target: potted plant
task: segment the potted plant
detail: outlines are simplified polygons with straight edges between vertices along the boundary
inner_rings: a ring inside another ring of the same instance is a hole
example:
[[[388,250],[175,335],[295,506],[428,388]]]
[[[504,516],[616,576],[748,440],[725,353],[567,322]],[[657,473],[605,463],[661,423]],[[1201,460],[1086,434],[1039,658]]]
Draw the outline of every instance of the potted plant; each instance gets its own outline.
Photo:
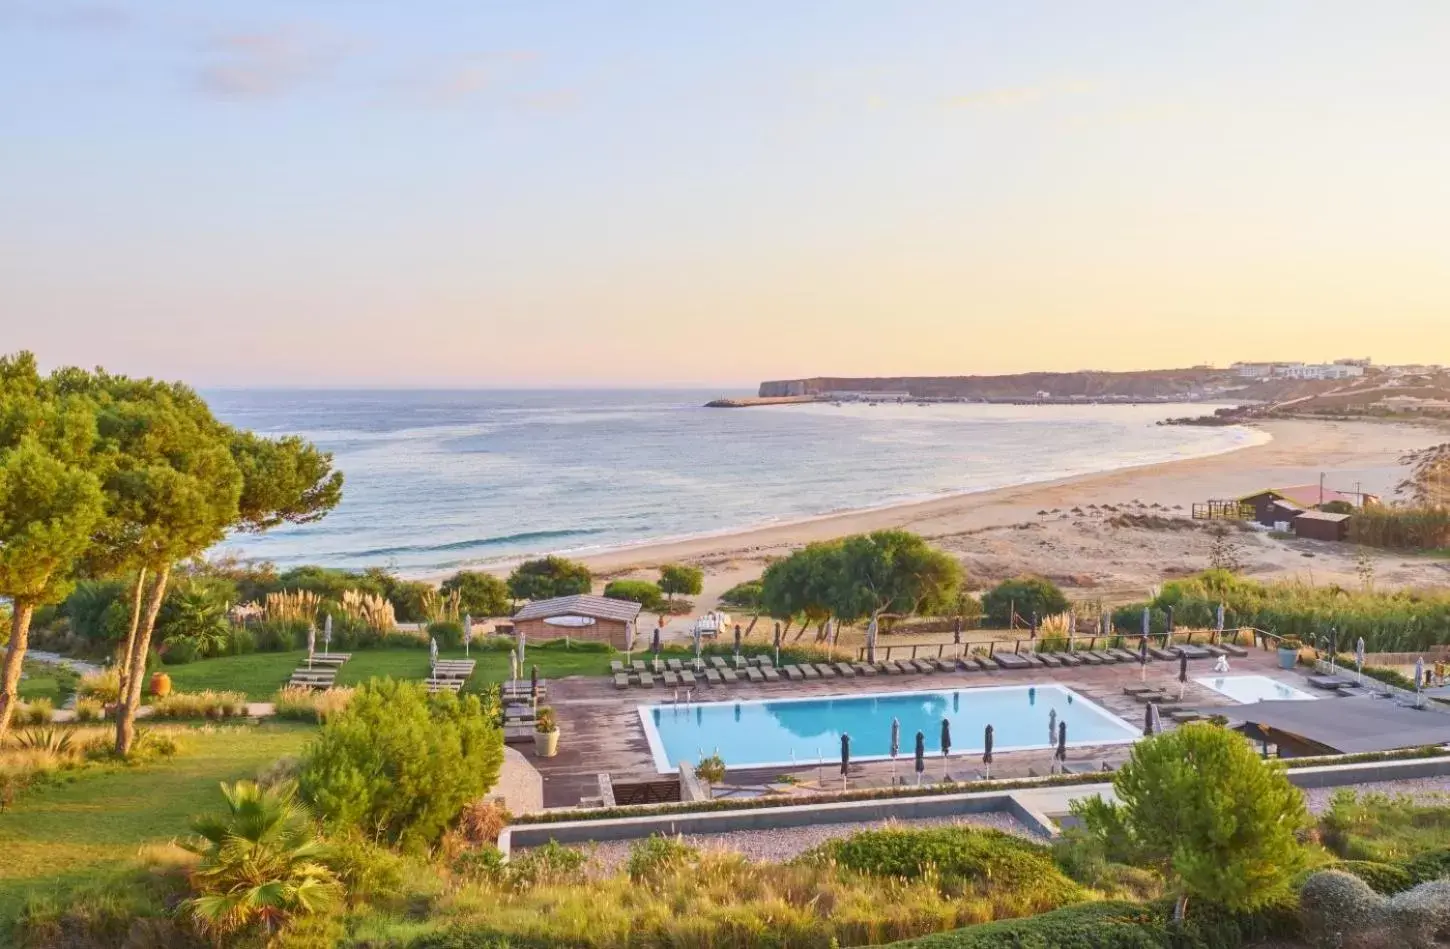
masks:
[[[1291,670],[1296,666],[1303,645],[1300,639],[1291,636],[1281,639],[1278,645],[1277,652],[1279,664],[1282,669]]]
[[[695,775],[697,779],[704,783],[709,794],[713,799],[713,786],[724,780],[726,772],[726,766],[720,755],[716,753],[701,759],[695,769]]]
[[[559,737],[559,729],[553,709],[544,705],[537,710],[535,724],[535,746],[536,754],[541,757],[552,757],[557,754]]]
[[[159,698],[168,696],[172,690],[172,682],[170,677],[167,673],[158,671],[151,676],[149,682],[149,691],[150,695]]]

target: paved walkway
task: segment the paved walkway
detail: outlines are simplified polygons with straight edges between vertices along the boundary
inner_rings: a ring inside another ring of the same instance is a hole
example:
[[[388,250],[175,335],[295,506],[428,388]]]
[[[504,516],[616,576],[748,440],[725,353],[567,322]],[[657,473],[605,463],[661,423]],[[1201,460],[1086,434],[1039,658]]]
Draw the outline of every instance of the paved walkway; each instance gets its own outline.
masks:
[[[61,656],[55,653],[41,650],[27,649],[24,657],[42,663],[67,667],[81,675],[88,675],[97,673],[102,671],[102,667],[93,663]]]

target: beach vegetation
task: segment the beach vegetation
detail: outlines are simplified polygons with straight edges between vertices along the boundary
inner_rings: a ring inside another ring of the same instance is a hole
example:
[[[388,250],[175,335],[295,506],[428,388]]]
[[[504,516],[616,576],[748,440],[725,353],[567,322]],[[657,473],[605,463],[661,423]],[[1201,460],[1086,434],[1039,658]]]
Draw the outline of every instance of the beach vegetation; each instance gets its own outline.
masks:
[[[988,621],[995,625],[1005,627],[1012,625],[1015,618],[1030,618],[1034,613],[1039,618],[1066,612],[1069,607],[1068,599],[1055,584],[1045,578],[1037,576],[1020,576],[1000,583],[982,596],[982,610]]]
[[[703,587],[704,574],[701,568],[680,564],[665,564],[660,569],[659,589],[666,595],[667,601],[672,602],[677,595],[695,596],[700,594]]]
[[[1297,834],[1309,823],[1302,796],[1278,766],[1264,763],[1242,735],[1210,724],[1189,724],[1134,744],[1129,760],[1113,777],[1115,804],[1096,797],[1073,802],[1072,810],[1112,862],[1154,867],[1176,892],[1176,918],[1183,918],[1191,896],[1234,910],[1252,910],[1267,904],[1283,892],[1304,860]]]
[[[539,600],[565,596],[589,593],[592,587],[592,575],[584,564],[553,555],[523,562],[508,576],[507,585],[510,596],[517,600]]]
[[[838,573],[834,581],[831,610],[837,619],[849,623],[890,613],[898,615],[935,614],[947,612],[956,601],[962,580],[962,571],[955,558],[931,546],[918,535],[898,530],[884,530],[845,538],[835,561]]]
[[[1372,505],[1356,511],[1349,521],[1349,541],[1371,547],[1413,551],[1436,550],[1450,548],[1450,508],[1442,505]]]
[[[500,617],[510,615],[511,607],[507,584],[501,579],[491,574],[478,571],[461,570],[444,580],[440,587],[441,592],[447,595],[457,594],[458,600],[458,609],[475,618]]]
[[[741,583],[731,587],[721,594],[720,603],[728,608],[746,610],[759,610],[762,605],[763,584],[759,579]]]
[[[226,810],[197,818],[192,824],[193,837],[182,841],[182,847],[200,859],[187,875],[193,895],[180,904],[179,913],[208,937],[219,939],[254,930],[269,938],[295,917],[323,912],[341,901],[343,888],[335,873],[327,865],[328,851],[314,829],[307,810],[296,800],[293,786],[286,784],[265,788],[253,781],[221,786]]]
[[[1362,636],[1368,653],[1416,651],[1450,641],[1450,592],[1437,589],[1358,589],[1331,584],[1313,585],[1300,580],[1265,582],[1235,576],[1225,571],[1208,571],[1196,576],[1166,583],[1149,605],[1156,620],[1171,605],[1179,627],[1211,628],[1222,603],[1227,628],[1252,627],[1317,645],[1322,639],[1328,647],[1331,629],[1340,650],[1347,650]],[[1142,612],[1143,603],[1122,607],[1116,614],[1125,617],[1124,628],[1133,628],[1133,614]]]
[[[664,596],[659,585],[651,581],[632,579],[611,580],[604,588],[603,595],[609,598],[630,601],[640,604],[643,609],[650,612],[660,612],[665,606]]]
[[[303,755],[299,773],[300,792],[330,826],[337,829],[356,828],[375,839],[417,851],[436,843],[468,803],[482,797],[497,779],[502,762],[502,742],[496,706],[473,695],[427,694],[421,684],[383,680],[375,680],[356,689],[346,707],[330,716]]]

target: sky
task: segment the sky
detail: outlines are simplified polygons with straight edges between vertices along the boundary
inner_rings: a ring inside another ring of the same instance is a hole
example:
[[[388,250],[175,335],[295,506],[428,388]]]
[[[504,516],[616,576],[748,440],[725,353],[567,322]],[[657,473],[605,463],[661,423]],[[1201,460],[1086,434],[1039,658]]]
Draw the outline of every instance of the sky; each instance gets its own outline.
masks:
[[[43,365],[82,364],[215,386],[750,385],[771,378],[1145,368],[1266,359],[1450,362],[1450,4],[1442,0],[1212,0],[1206,3],[799,0],[556,2],[489,0],[150,0],[138,3],[0,0],[0,351],[34,349]]]

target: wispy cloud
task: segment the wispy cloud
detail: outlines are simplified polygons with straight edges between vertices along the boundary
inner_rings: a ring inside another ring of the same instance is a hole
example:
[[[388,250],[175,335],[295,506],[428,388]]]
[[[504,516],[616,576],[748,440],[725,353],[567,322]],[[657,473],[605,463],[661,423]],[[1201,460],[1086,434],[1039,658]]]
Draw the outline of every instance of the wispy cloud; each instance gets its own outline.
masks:
[[[103,2],[88,2],[70,3],[63,0],[45,0],[41,2],[28,2],[17,0],[17,2],[0,3],[0,22],[11,22],[37,28],[76,32],[112,32],[131,26],[134,22],[133,14],[120,6]]]
[[[441,67],[434,66],[400,83],[406,98],[415,104],[431,107],[444,107],[461,105],[487,96],[515,90],[520,80],[539,58],[536,52],[525,50],[511,50],[475,54]]]
[[[196,76],[198,86],[204,93],[221,98],[236,99],[265,98],[286,94],[324,75],[348,54],[351,45],[345,41],[295,26],[270,30],[228,33],[215,36],[204,45],[206,59]]]

